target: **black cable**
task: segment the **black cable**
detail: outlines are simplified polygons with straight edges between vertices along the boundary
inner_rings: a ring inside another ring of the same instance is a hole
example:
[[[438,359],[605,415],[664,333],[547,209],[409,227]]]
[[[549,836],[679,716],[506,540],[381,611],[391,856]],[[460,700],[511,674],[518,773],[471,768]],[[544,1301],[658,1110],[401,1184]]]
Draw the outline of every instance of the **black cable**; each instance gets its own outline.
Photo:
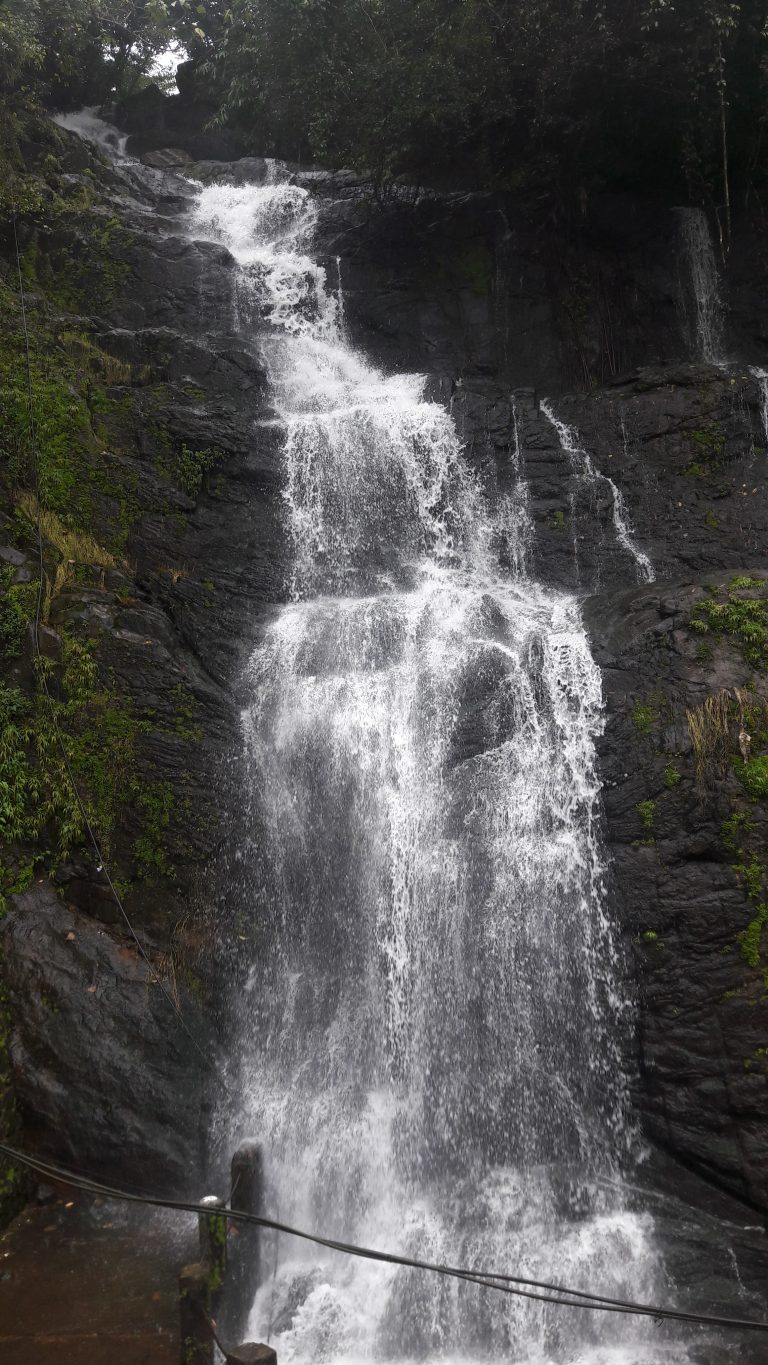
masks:
[[[23,331],[26,355],[28,419],[33,459],[36,505],[36,533],[39,563],[39,574],[33,630],[35,654],[39,664],[37,672],[44,692],[68,779],[83,822],[96,856],[98,869],[103,873],[117,907],[138,951],[179,1020],[182,1028],[208,1069],[215,1074],[220,1084],[226,1089],[226,1082],[190,1030],[177,1003],[167,988],[137,935],[110,874],[78,788],[57,718],[53,699],[50,692],[40,646],[39,633],[42,613],[43,585],[45,575],[41,513],[41,494],[39,446],[35,421],[30,342],[27,320],[26,303],[17,227],[17,213],[13,209],[13,228]]]
[[[224,1208],[216,1211],[230,1221],[252,1224],[292,1236],[340,1253],[378,1262],[426,1271],[461,1280],[505,1294],[559,1306],[646,1317],[712,1327],[768,1332],[768,1323],[685,1311],[621,1300],[511,1275],[484,1271],[475,1271],[428,1262],[398,1254],[380,1251],[310,1233],[262,1216]],[[128,1193],[89,1178],[76,1175],[48,1162],[26,1155],[0,1141],[0,1152],[43,1175],[100,1197],[210,1217],[210,1209],[199,1203]],[[545,1293],[531,1293],[530,1289],[542,1289]]]

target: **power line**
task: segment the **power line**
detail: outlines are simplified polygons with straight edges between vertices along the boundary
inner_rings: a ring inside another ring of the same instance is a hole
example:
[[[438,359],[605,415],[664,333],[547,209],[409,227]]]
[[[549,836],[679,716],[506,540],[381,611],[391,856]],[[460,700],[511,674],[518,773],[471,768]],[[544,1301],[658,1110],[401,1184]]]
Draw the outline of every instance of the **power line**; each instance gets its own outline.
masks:
[[[163,981],[140,940],[124,906],[122,899],[111,876],[77,784],[56,714],[55,704],[50,692],[39,639],[45,573],[41,516],[42,512],[39,445],[35,418],[30,339],[27,320],[26,301],[17,228],[17,213],[13,209],[13,230],[26,361],[28,419],[33,459],[36,505],[36,532],[39,566],[38,584],[33,629],[34,651],[39,665],[37,671],[47,703],[68,780],[84,825],[96,856],[97,868],[104,876],[119,912],[140,954],[180,1022],[182,1028],[206,1066],[216,1077],[222,1087],[226,1089],[226,1082],[190,1030],[177,1003]]]
[[[508,1295],[557,1306],[646,1317],[711,1327],[768,1332],[768,1323],[686,1311],[612,1298],[545,1282],[493,1271],[475,1270],[428,1262],[396,1253],[381,1251],[307,1232],[260,1215],[224,1208],[215,1212],[233,1222],[248,1223],[291,1236],[340,1253],[381,1263],[429,1272],[464,1281]],[[31,1157],[1,1142],[0,1153],[27,1166],[38,1173],[100,1197],[177,1211],[210,1216],[210,1208],[198,1203],[126,1192],[74,1173],[35,1157]]]

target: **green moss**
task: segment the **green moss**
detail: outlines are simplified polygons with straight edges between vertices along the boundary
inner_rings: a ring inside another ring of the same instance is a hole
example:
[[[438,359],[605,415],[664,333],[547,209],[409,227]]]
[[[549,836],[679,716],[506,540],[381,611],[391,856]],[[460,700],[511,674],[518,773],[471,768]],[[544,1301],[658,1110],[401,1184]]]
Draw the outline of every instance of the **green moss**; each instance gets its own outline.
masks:
[[[657,808],[657,803],[653,800],[649,799],[638,803],[636,809],[640,817],[643,828],[649,833],[653,832]]]
[[[719,530],[719,522],[717,517],[713,511],[710,508],[705,515],[705,522],[708,527],[713,530]]]
[[[715,460],[721,459],[725,448],[725,435],[721,427],[713,423],[691,432],[691,438],[697,450],[709,458]]]
[[[642,933],[643,941],[649,944],[657,942],[658,938],[658,934],[654,931],[648,930]]]
[[[656,715],[654,710],[650,705],[638,702],[634,707],[631,714],[632,722],[635,729],[638,733],[646,735],[651,733],[652,728],[656,720]]]
[[[566,516],[563,510],[558,509],[552,513],[551,522],[552,525],[555,530],[562,531],[566,529]]]
[[[189,741],[199,741],[202,737],[202,729],[195,721],[195,705],[193,696],[183,684],[179,683],[174,687],[172,695],[174,703],[174,729],[179,738]]]

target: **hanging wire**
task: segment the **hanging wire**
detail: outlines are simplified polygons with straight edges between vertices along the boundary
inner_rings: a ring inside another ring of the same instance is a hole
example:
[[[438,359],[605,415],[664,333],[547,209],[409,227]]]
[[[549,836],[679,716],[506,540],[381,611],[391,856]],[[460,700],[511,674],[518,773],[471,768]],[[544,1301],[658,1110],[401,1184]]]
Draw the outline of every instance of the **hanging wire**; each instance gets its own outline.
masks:
[[[691,1312],[620,1299],[495,1271],[475,1270],[428,1262],[396,1253],[381,1251],[308,1232],[263,1216],[222,1207],[216,1212],[231,1222],[247,1223],[288,1235],[342,1254],[385,1264],[423,1271],[461,1280],[507,1295],[563,1307],[637,1316],[719,1328],[768,1332],[768,1322]],[[50,1180],[56,1180],[102,1198],[206,1216],[210,1216],[210,1209],[203,1204],[124,1191],[28,1155],[0,1141],[0,1153],[25,1165]]]

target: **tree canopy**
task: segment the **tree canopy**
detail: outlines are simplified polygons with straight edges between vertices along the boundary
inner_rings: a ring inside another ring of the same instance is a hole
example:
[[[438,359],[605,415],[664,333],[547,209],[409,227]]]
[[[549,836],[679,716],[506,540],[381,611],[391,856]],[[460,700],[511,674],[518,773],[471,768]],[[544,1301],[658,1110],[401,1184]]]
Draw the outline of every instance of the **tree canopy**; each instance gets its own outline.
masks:
[[[406,174],[515,188],[523,181],[567,188],[644,185],[726,206],[732,193],[757,192],[765,173],[765,127],[768,114],[768,4],[761,0],[231,0],[212,64],[226,117],[251,131],[254,141],[290,156],[305,156],[370,168],[381,177]]]
[[[605,188],[641,188],[716,207],[726,227],[732,207],[766,190],[766,121],[768,117],[768,0],[0,0],[0,77],[10,94],[34,91],[46,104],[60,107],[127,94],[145,79],[157,55],[174,39],[188,50],[198,79],[218,107],[218,120],[236,127],[254,151],[366,169],[383,185],[399,175],[431,183],[463,183],[571,199]]]

